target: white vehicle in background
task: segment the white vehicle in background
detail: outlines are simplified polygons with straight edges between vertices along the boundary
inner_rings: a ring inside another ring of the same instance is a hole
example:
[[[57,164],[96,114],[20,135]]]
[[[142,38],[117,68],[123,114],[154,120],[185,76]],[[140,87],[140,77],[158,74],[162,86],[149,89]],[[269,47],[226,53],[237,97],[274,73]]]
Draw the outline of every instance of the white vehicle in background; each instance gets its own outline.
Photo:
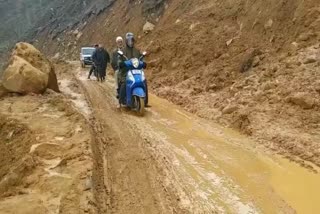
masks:
[[[83,68],[87,65],[92,65],[93,61],[92,63],[92,55],[95,50],[95,48],[91,47],[83,47],[81,48],[80,57],[81,67],[83,67]]]

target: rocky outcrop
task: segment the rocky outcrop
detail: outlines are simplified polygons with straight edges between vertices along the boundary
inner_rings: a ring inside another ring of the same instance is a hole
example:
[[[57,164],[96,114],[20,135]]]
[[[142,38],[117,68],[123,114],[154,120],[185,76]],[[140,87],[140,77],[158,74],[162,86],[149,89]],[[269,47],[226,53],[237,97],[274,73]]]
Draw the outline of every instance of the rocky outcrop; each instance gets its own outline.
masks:
[[[8,66],[4,72],[3,79],[3,85],[8,91],[13,92],[24,94],[31,93],[42,93],[48,88],[53,90],[59,93],[59,89],[56,75],[52,64],[41,52],[31,45],[27,43],[18,43],[15,48],[13,52]]]

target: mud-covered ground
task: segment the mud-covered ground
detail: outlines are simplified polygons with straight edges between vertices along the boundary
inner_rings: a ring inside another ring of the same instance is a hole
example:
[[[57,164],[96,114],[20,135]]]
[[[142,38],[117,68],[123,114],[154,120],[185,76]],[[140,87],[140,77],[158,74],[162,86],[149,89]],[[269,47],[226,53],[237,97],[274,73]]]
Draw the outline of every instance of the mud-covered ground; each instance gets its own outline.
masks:
[[[11,95],[0,100],[1,155],[0,180],[0,213],[147,213],[311,213],[320,211],[317,201],[320,188],[318,169],[309,170],[278,156],[267,153],[260,148],[256,148],[256,144],[233,130],[224,128],[207,120],[202,119],[163,99],[150,95],[151,106],[144,117],[140,117],[130,111],[117,108],[113,78],[109,75],[106,83],[99,83],[94,80],[87,80],[87,69],[79,69],[79,63],[61,63],[56,66],[62,95],[49,91],[40,96],[30,95],[24,97]]]
[[[71,100],[82,102],[70,94],[57,94],[51,90],[42,95],[31,95],[25,96],[11,95],[0,100],[0,159],[1,163],[0,170],[0,213],[16,214],[37,213],[93,213],[95,209],[92,205],[93,196],[90,190],[92,186],[91,176],[93,166],[91,148],[92,137],[84,115],[73,107]],[[61,87],[62,91],[66,91],[69,86]]]
[[[0,99],[0,213],[227,213],[320,213],[319,207],[320,125],[320,82],[319,78],[320,54],[320,11],[318,0],[222,1],[203,0],[141,1],[118,0],[110,7],[88,8],[88,15],[74,11],[74,17],[85,17],[81,22],[66,26],[67,21],[64,13],[72,7],[59,8],[59,19],[47,17],[52,22],[40,29],[36,43],[56,58],[78,58],[80,46],[96,43],[104,43],[111,52],[116,37],[130,31],[135,33],[138,46],[149,53],[146,59],[148,66],[146,73],[152,93],[167,100],[152,96],[151,105],[145,117],[138,117],[130,111],[119,111],[114,95],[113,81],[111,77],[103,84],[85,79],[87,70],[80,70],[78,64],[61,62],[56,66],[62,95],[49,91],[41,96],[11,96]],[[147,20],[155,24],[155,30],[144,34],[142,28]],[[234,129],[223,128],[215,123]]]
[[[317,167],[312,171],[290,162],[286,159],[267,153],[260,148],[256,148],[256,144],[233,130],[227,129],[209,121],[201,119],[166,101],[151,95],[151,108],[148,108],[145,117],[139,117],[132,112],[117,108],[113,78],[109,75],[107,83],[98,83],[93,80],[86,80],[87,70],[82,70],[76,67],[76,77],[90,104],[93,114],[91,124],[96,135],[96,142],[93,148],[97,164],[95,182],[99,184],[95,190],[95,197],[98,203],[100,212],[115,213],[246,213],[293,213],[297,212],[308,213],[320,209],[316,203],[318,193],[320,189],[319,176],[316,172]]]

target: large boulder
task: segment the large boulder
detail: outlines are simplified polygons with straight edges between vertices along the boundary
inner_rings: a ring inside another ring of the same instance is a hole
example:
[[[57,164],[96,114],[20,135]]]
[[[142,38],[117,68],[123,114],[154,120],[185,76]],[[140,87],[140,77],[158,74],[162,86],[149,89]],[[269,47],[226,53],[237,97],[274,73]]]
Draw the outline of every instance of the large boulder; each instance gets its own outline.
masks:
[[[57,79],[54,68],[51,62],[38,50],[30,44],[26,43],[17,43],[15,48],[12,54],[9,65],[4,72],[3,80],[3,84],[5,88],[12,92],[25,93],[40,93],[44,92],[47,87],[59,93],[59,89]],[[38,84],[40,85],[33,85]]]
[[[46,90],[48,83],[48,74],[45,73],[34,67],[28,62],[22,58],[18,56],[13,56],[10,60],[9,65],[5,71],[3,77],[3,86],[9,91],[23,94],[32,93],[38,93],[36,94],[42,93]]]

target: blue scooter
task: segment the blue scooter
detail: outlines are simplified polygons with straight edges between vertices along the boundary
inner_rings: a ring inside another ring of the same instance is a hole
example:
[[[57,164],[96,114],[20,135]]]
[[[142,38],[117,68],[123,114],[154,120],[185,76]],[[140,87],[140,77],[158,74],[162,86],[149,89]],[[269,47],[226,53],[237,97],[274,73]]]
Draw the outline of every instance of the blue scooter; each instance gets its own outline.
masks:
[[[120,87],[120,96],[119,100],[120,108],[122,104],[123,105],[135,111],[140,115],[143,116],[145,111],[146,99],[147,94],[146,93],[146,81],[143,69],[144,69],[146,65],[143,60],[147,53],[143,52],[142,56],[138,59],[139,58],[128,59],[122,51],[118,51],[118,54],[125,59],[123,66],[128,70],[125,85],[125,89]],[[125,95],[126,93],[125,99],[121,98],[123,91],[121,90],[125,90]]]

